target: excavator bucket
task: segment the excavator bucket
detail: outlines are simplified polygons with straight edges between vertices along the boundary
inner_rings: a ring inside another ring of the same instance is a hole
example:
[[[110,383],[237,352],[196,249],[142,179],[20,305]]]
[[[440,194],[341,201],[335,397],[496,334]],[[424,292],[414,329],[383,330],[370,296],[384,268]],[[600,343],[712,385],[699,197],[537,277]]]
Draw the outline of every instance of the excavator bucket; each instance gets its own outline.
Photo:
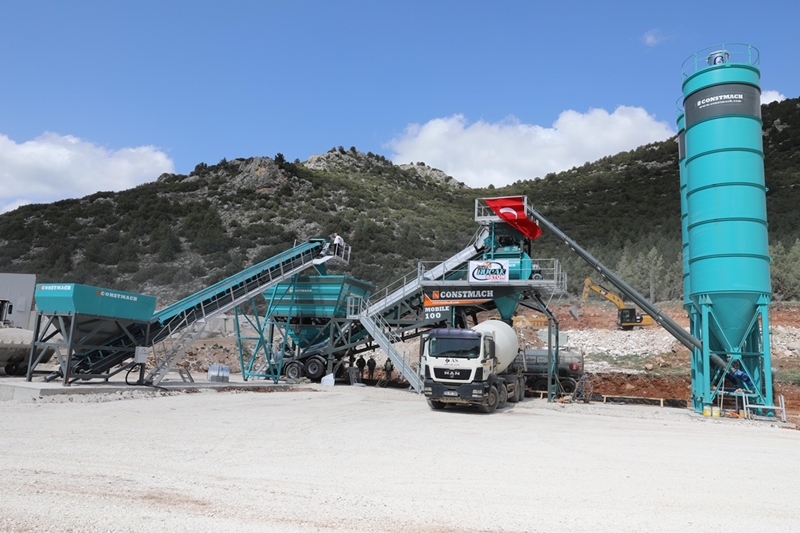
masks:
[[[572,318],[576,321],[580,320],[579,319],[579,309],[577,306],[573,306],[569,309],[569,313]]]

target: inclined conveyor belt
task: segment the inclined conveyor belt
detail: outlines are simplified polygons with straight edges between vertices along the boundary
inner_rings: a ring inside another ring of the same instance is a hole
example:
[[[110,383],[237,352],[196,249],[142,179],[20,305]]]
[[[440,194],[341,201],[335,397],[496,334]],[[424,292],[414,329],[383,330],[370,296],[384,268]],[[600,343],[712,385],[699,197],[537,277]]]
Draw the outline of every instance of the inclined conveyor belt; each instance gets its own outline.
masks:
[[[202,319],[207,320],[225,312],[303,269],[313,264],[325,244],[325,240],[311,240],[279,254],[200,291],[156,312],[151,322],[150,344],[158,342],[165,336],[175,332],[175,326],[182,323],[185,328]]]
[[[101,347],[76,355],[76,373],[95,374],[106,371],[130,358],[130,352],[119,350],[133,346],[152,346],[168,337],[184,330],[199,321],[207,321],[226,312],[263,291],[314,264],[324,262],[334,256],[319,257],[326,241],[322,239],[314,239],[291,248],[187,297],[154,313],[150,323],[133,324],[123,336],[117,333],[105,342],[95,340]]]

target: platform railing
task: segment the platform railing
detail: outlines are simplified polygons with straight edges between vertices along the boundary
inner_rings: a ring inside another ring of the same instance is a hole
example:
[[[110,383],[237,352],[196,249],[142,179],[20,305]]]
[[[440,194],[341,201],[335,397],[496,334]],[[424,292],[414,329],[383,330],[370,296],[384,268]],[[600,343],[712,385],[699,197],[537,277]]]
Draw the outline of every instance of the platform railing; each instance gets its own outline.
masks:
[[[699,71],[711,67],[721,65],[734,63],[750,65],[758,67],[760,63],[760,53],[756,47],[743,43],[721,43],[721,44],[702,49],[688,57],[682,64],[681,72],[684,79]]]
[[[422,284],[424,281],[447,275],[458,269],[469,261],[480,256],[484,247],[484,241],[489,234],[486,228],[480,227],[474,236],[470,245],[451,257],[441,262],[430,262],[431,268],[422,274],[418,269],[407,274],[371,296],[368,305],[371,314],[382,312],[389,310],[406,300],[421,293]]]
[[[520,283],[527,283],[550,291],[561,292],[567,292],[567,274],[560,261],[554,258],[534,258],[532,261],[531,274],[528,279],[524,280],[513,279],[508,281],[509,284]],[[457,284],[468,284],[468,272],[465,265],[464,272],[464,277],[457,280],[449,279],[453,271],[441,273],[433,269],[439,265],[432,262],[419,262],[418,276],[424,283]],[[500,284],[505,282],[496,282]]]

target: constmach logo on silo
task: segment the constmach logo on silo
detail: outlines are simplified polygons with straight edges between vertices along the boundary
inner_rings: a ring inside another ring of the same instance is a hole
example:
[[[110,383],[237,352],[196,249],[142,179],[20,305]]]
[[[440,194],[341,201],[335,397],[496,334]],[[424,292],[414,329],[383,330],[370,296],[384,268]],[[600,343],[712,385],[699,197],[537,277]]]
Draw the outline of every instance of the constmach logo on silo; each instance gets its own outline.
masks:
[[[702,108],[725,103],[742,103],[744,100],[744,95],[740,93],[735,93],[731,94],[727,94],[712,96],[698,100],[696,104],[698,108]]]

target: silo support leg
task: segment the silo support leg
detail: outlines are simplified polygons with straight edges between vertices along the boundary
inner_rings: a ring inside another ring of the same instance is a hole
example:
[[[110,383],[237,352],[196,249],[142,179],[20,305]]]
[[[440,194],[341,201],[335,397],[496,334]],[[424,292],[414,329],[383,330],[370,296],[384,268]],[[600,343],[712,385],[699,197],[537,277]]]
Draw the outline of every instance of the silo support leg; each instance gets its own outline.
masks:
[[[770,339],[768,315],[768,301],[764,302],[760,301],[758,306],[761,317],[761,327],[763,338],[762,351],[763,349],[763,373],[764,385],[763,389],[766,401],[769,404],[774,405],[773,390]]]
[[[703,404],[711,405],[713,398],[711,389],[710,360],[710,339],[709,335],[710,307],[708,304],[701,304],[701,321],[703,348],[702,367],[701,378],[699,381],[702,388],[702,394]]]

